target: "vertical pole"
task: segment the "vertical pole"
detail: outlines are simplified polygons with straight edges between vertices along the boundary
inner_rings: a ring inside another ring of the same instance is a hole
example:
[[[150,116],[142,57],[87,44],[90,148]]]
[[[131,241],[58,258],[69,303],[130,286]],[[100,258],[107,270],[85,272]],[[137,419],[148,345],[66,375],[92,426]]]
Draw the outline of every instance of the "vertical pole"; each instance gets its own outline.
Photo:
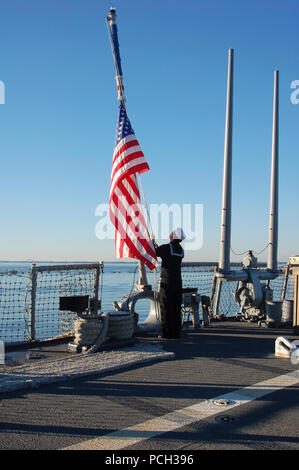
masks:
[[[231,228],[231,193],[232,171],[232,130],[233,108],[233,68],[234,50],[229,48],[228,65],[227,90],[226,115],[224,151],[223,182],[222,207],[221,224],[220,252],[219,270],[225,272],[229,272],[230,268],[230,250]]]
[[[219,316],[219,312],[218,311],[220,302],[222,286],[222,279],[218,279],[218,288],[216,296],[215,311],[215,317],[217,318]]]
[[[274,73],[274,85],[273,108],[273,120],[272,143],[272,152],[271,175],[270,200],[269,236],[268,264],[267,265],[268,269],[273,270],[277,270],[277,254],[278,232],[278,149],[279,127],[278,109],[279,107],[279,72],[277,69]]]
[[[122,71],[120,53],[119,49],[118,34],[117,26],[116,21],[116,13],[115,8],[111,7],[108,14],[106,19],[108,27],[109,35],[111,43],[112,52],[116,74],[116,79],[118,96],[118,100],[122,102],[126,108],[125,102],[124,89],[122,78]],[[140,261],[138,261],[139,271],[139,286],[147,286],[147,279],[146,272],[144,264]]]
[[[214,303],[215,294],[217,285],[217,278],[216,273],[215,271],[212,286],[211,294],[210,305],[210,309],[211,315],[213,315]]]
[[[283,281],[283,285],[281,297],[281,300],[285,300],[287,287],[288,283],[290,267],[290,266],[289,262],[285,268],[284,276]]]
[[[100,274],[101,262],[99,262],[97,266],[94,270],[94,280],[93,293],[93,297],[97,300],[98,300],[99,288],[99,280]]]
[[[139,271],[139,278],[138,287],[147,286],[147,277],[146,273],[145,266],[141,261],[138,261]]]
[[[294,281],[294,292],[293,296],[294,301],[293,308],[293,333],[297,335],[299,334],[299,264],[297,264],[291,268],[292,270],[293,277]]]
[[[31,296],[30,317],[30,328],[29,332],[30,334],[30,338],[33,342],[35,339],[35,325],[36,303],[36,298],[37,276],[37,269],[35,263],[32,263],[31,268],[30,276],[31,282]]]

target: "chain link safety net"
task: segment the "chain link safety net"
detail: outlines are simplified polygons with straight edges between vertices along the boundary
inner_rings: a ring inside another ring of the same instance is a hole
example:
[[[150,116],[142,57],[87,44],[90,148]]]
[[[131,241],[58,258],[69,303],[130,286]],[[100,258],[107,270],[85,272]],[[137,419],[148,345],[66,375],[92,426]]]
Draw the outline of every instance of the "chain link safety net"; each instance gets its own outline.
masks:
[[[59,296],[87,295],[98,299],[100,289],[100,300],[102,295],[103,283],[102,265],[98,263],[90,264],[47,266],[34,266],[26,271],[9,271],[0,273],[0,340],[8,344],[45,340],[66,337],[73,335],[74,323],[77,318],[77,314],[72,312],[59,310]],[[183,288],[196,289],[199,295],[209,297],[210,301],[209,313],[211,318],[223,317],[235,317],[240,310],[234,296],[237,286],[237,282],[221,282],[215,275],[217,263],[203,263],[182,263],[182,282]],[[280,275],[274,280],[270,282],[270,286],[273,291],[273,300],[293,300],[293,277],[291,271],[287,265],[280,268]],[[114,288],[116,296],[120,285],[117,271],[109,274],[113,277],[113,282],[109,280],[109,289]],[[131,276],[127,276],[127,287],[123,286],[125,290],[130,291],[132,281]],[[202,306],[200,302],[199,309],[199,316],[202,320]],[[158,289],[158,279],[153,283],[154,290]],[[241,269],[239,264],[231,269]],[[260,265],[258,269],[264,269]]]
[[[77,318],[77,313],[59,310],[59,297],[64,296],[87,295],[98,298],[100,270],[101,264],[85,264],[87,265],[33,266],[29,273],[21,274],[1,273],[0,278],[0,340],[10,344],[31,341],[41,341],[69,336],[73,334],[74,323]]]
[[[23,342],[25,337],[26,331],[28,324],[28,319],[25,307],[25,303],[29,284],[30,283],[29,272],[20,272],[13,270],[0,274],[0,340],[9,343],[14,343]]]
[[[217,267],[217,263],[182,263],[181,273],[182,275],[182,289],[197,289],[195,292],[201,296],[206,296],[211,298],[213,294],[213,288],[215,284],[215,278],[214,274]],[[185,305],[182,307],[185,317],[190,317],[190,307]],[[199,308],[199,319],[202,320],[203,318],[202,303],[200,303]]]
[[[240,307],[236,301],[234,295],[236,292],[238,285],[238,281],[222,281],[215,277],[213,288],[211,294],[211,301],[210,314],[215,317],[235,317],[240,310]],[[293,300],[293,291],[294,285],[292,273],[289,271],[288,266],[279,268],[279,275],[276,279],[269,281],[269,286],[272,290],[272,301],[287,300]],[[265,269],[261,264],[258,268],[259,270]],[[241,269],[235,266],[231,269]],[[261,281],[262,284],[266,284],[267,281]]]

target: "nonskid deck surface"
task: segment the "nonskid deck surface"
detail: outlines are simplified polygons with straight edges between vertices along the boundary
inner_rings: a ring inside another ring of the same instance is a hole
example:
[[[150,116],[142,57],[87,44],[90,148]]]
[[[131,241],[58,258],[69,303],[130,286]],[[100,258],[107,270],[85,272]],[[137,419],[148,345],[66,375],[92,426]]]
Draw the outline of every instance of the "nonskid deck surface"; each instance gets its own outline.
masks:
[[[2,380],[22,370],[22,379],[28,380],[27,385],[0,395],[1,424],[0,449],[92,449],[121,451],[126,450],[173,450],[190,452],[203,449],[299,449],[298,410],[299,367],[289,360],[275,357],[274,353],[275,339],[282,335],[292,340],[299,339],[289,330],[260,328],[253,324],[226,321],[213,323],[207,328],[185,330],[180,339],[161,341],[151,334],[137,337],[135,344],[105,351],[83,358],[69,353],[64,346],[39,348],[40,359],[25,361],[2,366]],[[68,363],[72,370],[65,374],[64,366]],[[110,360],[109,367],[103,368],[105,362]],[[47,383],[47,368],[51,368]],[[56,370],[60,363],[60,375]]]

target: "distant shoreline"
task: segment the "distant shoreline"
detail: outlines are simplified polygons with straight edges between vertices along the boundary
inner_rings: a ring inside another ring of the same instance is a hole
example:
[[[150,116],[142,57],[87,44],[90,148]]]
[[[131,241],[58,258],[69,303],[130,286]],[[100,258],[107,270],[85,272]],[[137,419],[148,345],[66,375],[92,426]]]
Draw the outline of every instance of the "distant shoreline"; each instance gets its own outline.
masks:
[[[45,263],[72,264],[81,264],[96,263],[101,261],[65,261],[66,260],[61,261],[53,260],[55,261],[43,260],[0,260],[0,263],[15,263],[13,264],[20,263]],[[116,264],[123,263],[129,263],[134,264],[138,261],[124,261],[118,260],[120,261],[102,261],[104,263],[112,263]]]
[[[65,261],[33,260],[0,260],[0,263],[19,264],[23,263],[30,264],[34,263],[38,264],[42,263],[43,264],[47,263],[50,264],[87,264],[91,263],[93,264],[101,261]],[[102,261],[103,263],[116,264],[136,264],[137,260],[132,261],[126,260],[127,261],[120,260],[118,261]],[[187,261],[186,259],[185,263],[201,263],[217,264],[217,261]],[[280,265],[286,265],[289,261],[278,261],[277,264]],[[231,261],[232,266],[240,262],[241,265],[241,260],[239,261]],[[267,265],[267,261],[261,261],[260,264]]]

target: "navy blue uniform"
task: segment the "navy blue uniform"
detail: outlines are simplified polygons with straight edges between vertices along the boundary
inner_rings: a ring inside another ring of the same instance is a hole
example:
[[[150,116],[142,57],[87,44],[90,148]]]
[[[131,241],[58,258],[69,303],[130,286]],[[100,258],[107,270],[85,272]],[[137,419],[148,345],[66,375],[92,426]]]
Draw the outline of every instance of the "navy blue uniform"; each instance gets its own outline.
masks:
[[[184,251],[180,244],[180,240],[174,240],[168,244],[162,245],[159,247],[155,244],[156,255],[162,259],[161,275],[160,280],[159,298],[161,315],[161,320],[162,336],[166,338],[177,338],[180,336],[180,332],[182,320],[181,315],[182,291],[181,266],[182,260],[184,256]]]

